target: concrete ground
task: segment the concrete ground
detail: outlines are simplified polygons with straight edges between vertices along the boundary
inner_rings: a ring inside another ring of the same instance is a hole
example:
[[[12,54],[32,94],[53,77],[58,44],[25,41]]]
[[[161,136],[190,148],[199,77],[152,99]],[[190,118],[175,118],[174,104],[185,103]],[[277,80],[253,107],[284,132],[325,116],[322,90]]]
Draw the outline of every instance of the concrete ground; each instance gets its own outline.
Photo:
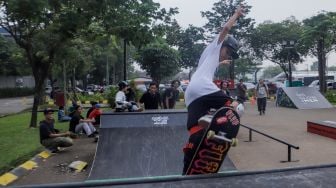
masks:
[[[274,107],[274,102],[268,102],[267,107],[266,115],[260,116],[256,110],[256,106],[246,105],[246,111],[240,122],[244,124],[300,147],[299,150],[292,149],[292,160],[300,160],[297,162],[285,163],[279,162],[287,159],[287,146],[253,132],[253,142],[243,142],[248,139],[248,129],[241,127],[238,137],[239,141],[238,147],[232,148],[229,153],[230,158],[233,162],[239,171],[269,169],[298,166],[315,165],[321,164],[336,163],[336,140],[309,133],[307,131],[306,125],[308,120],[325,120],[336,121],[336,109],[301,110],[278,107]],[[41,165],[26,176],[16,181],[13,185],[26,185],[33,184],[56,183],[73,182],[84,181],[88,175],[94,156],[96,143],[92,143],[92,139],[86,138],[76,139],[74,146],[66,150],[47,159],[45,163]],[[62,166],[75,160],[82,160],[90,163],[86,171],[78,173],[71,172]]]
[[[0,99],[0,117],[3,116],[10,114],[17,113],[29,108],[31,108],[33,103],[33,99],[32,95],[27,97],[10,98]]]
[[[307,132],[307,121],[324,120],[336,121],[336,109],[324,109],[302,110],[278,107],[275,107],[274,102],[269,102],[266,115],[260,116],[257,111],[255,106],[247,105],[246,113],[242,118],[241,123],[244,124],[292,144],[300,147],[299,150],[292,149],[292,160],[299,160],[298,162],[282,163],[279,161],[287,160],[287,146],[256,133],[253,133],[253,142],[243,142],[249,139],[247,129],[241,127],[238,137],[239,141],[240,141],[238,147],[231,149],[229,155],[239,171],[250,170],[256,170],[278,168],[298,166],[316,165],[321,164],[336,163],[336,140]]]

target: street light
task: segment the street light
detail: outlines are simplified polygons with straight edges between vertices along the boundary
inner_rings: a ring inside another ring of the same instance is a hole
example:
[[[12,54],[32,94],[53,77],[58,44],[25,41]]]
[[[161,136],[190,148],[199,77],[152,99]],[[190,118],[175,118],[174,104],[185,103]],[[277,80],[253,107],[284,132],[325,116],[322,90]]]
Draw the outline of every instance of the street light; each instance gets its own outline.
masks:
[[[290,57],[290,49],[293,49],[295,46],[295,42],[294,40],[290,40],[288,41],[283,41],[282,44],[286,50],[287,49],[288,49],[287,60],[288,58],[289,69],[288,67],[289,75],[289,87],[292,87],[292,74],[291,63],[289,55]]]

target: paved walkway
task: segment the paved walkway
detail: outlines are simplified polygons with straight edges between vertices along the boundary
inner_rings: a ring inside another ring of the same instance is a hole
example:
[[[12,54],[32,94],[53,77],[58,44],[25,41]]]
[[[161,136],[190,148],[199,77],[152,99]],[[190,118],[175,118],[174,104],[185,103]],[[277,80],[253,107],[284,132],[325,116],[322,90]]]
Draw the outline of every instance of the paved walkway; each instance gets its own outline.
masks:
[[[22,111],[28,108],[31,108],[33,104],[33,99],[34,98],[31,96],[26,97],[10,98],[0,99],[0,117],[3,116],[10,114],[17,113]]]
[[[265,116],[260,116],[257,111],[255,106],[247,105],[247,109],[246,113],[242,118],[242,124],[244,124],[261,131],[300,147],[299,150],[292,149],[292,160],[299,160],[298,162],[282,163],[279,161],[287,160],[287,146],[263,136],[253,132],[253,142],[243,142],[248,140],[248,130],[244,128],[241,128],[238,137],[240,141],[238,147],[234,148],[229,152],[229,156],[236,166],[238,170],[255,170],[279,168],[286,167],[301,166],[336,163],[336,140],[307,132],[307,121],[320,120],[325,120],[336,121],[336,108],[329,109],[302,110],[278,107],[275,107],[273,102],[269,102],[267,111]]]

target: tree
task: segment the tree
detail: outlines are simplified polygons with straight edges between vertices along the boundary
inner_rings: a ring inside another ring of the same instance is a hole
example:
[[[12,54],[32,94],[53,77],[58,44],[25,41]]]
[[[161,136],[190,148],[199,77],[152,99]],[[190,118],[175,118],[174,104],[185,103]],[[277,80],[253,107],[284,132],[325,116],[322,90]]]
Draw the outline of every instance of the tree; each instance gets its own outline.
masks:
[[[250,39],[250,43],[253,50],[255,56],[263,60],[268,60],[279,65],[285,73],[288,79],[288,61],[291,61],[292,64],[297,64],[302,61],[301,56],[306,53],[302,50],[302,43],[298,39],[300,38],[302,31],[302,24],[293,17],[291,17],[279,23],[275,23],[268,21],[258,25],[251,35]],[[292,41],[296,41],[295,47],[289,48],[283,45],[283,41]]]
[[[250,50],[248,42],[250,40],[247,40],[254,27],[254,20],[246,16],[250,12],[251,6],[248,5],[245,0],[228,0],[226,1],[220,0],[217,2],[215,2],[211,11],[201,12],[202,16],[207,18],[209,20],[204,27],[206,28],[206,31],[212,34],[216,34],[220,31],[222,23],[229,19],[233,15],[235,11],[238,6],[243,5],[245,9],[245,16],[240,18],[235,26],[230,30],[230,34],[234,35],[244,46],[240,51],[242,51],[242,54],[250,54]],[[236,65],[235,62],[232,62],[228,72],[230,79],[234,79],[234,68],[238,66],[244,66],[244,63],[248,63],[251,61],[242,61]],[[238,68],[238,70],[242,70],[244,68]],[[251,57],[251,55],[247,55]]]
[[[272,78],[281,73],[282,72],[283,72],[282,68],[279,66],[269,66],[265,68],[264,68],[263,72],[263,76],[261,77],[266,78]]]
[[[156,43],[152,43],[146,46],[142,49],[139,52],[137,59],[142,69],[146,70],[148,75],[150,75],[152,79],[158,83],[158,85],[161,81],[161,80],[165,78],[173,75],[176,74],[181,66],[180,59],[177,51],[170,47],[165,42],[159,41],[154,42]]]
[[[29,71],[29,66],[26,62],[23,52],[15,43],[12,39],[5,38],[1,36],[0,37],[0,75],[5,75],[5,76],[9,75],[16,76],[23,75],[27,75],[31,73],[31,71]]]
[[[0,15],[0,26],[9,32],[18,46],[24,51],[27,61],[31,68],[35,81],[35,90],[30,127],[36,127],[37,121],[37,109],[43,95],[44,89],[44,83],[55,61],[55,55],[57,51],[61,49],[62,45],[68,40],[74,37],[74,35],[78,30],[80,28],[88,25],[93,15],[91,11],[100,6],[100,2],[88,1],[90,2],[76,0],[72,1],[55,1],[33,0],[12,1],[8,0],[2,0],[0,3],[1,10]]]
[[[326,82],[326,62],[327,54],[335,49],[336,43],[336,12],[324,12],[310,18],[303,20],[304,26],[304,31],[301,39],[304,44],[305,49],[312,55],[317,57],[318,61],[318,69],[319,74],[320,92],[325,93],[327,89]]]

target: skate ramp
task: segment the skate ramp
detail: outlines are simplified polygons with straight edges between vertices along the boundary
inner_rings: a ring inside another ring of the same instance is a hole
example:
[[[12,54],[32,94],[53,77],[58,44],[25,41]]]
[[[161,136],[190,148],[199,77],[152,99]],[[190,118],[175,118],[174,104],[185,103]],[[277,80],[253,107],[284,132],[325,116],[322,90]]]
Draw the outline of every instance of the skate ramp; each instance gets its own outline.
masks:
[[[94,180],[123,178],[146,177],[173,175],[178,175],[182,173],[183,163],[183,154],[182,149],[187,141],[189,135],[186,129],[187,114],[186,111],[173,111],[153,111],[137,113],[115,113],[103,114],[101,117],[101,123],[100,134],[95,157],[88,180]],[[233,164],[227,156],[220,171],[236,170]]]
[[[277,102],[280,106],[287,107],[302,109],[314,109],[329,108],[333,108],[333,107],[320,92],[316,89],[312,87],[285,87],[279,89],[277,98],[278,96]]]

